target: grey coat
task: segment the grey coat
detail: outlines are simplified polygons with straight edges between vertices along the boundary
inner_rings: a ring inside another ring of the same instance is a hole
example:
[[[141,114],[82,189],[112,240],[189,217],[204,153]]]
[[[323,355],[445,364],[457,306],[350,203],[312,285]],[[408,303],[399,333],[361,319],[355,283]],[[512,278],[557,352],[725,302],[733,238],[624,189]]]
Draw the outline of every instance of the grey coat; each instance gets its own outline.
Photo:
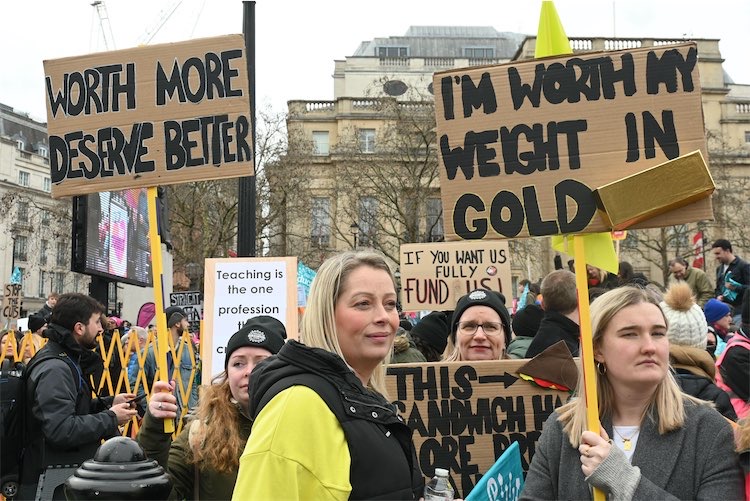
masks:
[[[737,456],[734,451],[733,433],[730,425],[718,412],[708,406],[700,406],[685,401],[686,421],[682,429],[661,436],[655,423],[647,417],[643,423],[631,464],[640,468],[640,478],[632,499],[651,500],[714,500],[729,501],[743,498],[743,482]],[[582,471],[579,451],[572,447],[557,418],[557,413],[553,412],[546,422],[529,469],[521,499],[566,499],[573,500],[592,499],[591,491]],[[609,436],[613,436],[611,421],[601,420]]]

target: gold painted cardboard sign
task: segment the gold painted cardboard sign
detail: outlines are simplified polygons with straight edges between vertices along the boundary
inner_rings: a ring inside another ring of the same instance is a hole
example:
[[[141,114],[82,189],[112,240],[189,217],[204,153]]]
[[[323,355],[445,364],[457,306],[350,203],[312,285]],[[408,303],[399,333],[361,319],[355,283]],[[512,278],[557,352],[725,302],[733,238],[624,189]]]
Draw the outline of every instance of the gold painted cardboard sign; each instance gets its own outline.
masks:
[[[710,172],[700,152],[696,151],[597,188],[594,193],[600,215],[608,226],[616,230],[621,230],[656,216],[684,206],[694,201],[709,197],[714,192],[716,187]]]
[[[452,242],[413,244],[403,244],[400,248],[400,271],[401,277],[400,300],[404,311],[435,310],[452,310],[460,297],[478,288],[504,293],[507,302],[512,300],[511,270],[509,249],[507,241],[480,241],[478,242]]]
[[[597,215],[593,189],[698,149],[706,156],[697,50],[695,42],[675,45],[537,59],[502,65],[449,70],[434,74],[441,188],[447,240],[463,240],[599,232],[610,231]],[[657,227],[713,218],[710,199],[704,199],[645,221],[636,227]]]
[[[435,467],[448,469],[452,483],[456,489],[456,498],[465,497],[501,454],[514,442],[519,442],[523,470],[527,472],[544,422],[553,410],[567,401],[568,393],[542,388],[520,379],[515,372],[529,359],[496,361],[409,364],[388,365],[386,383],[391,400],[395,401],[403,418],[412,430],[418,460],[423,473],[428,478],[433,476]]]
[[[254,175],[249,90],[244,38],[241,34],[99,53],[44,61],[52,196],[59,197],[202,180],[247,176]]]

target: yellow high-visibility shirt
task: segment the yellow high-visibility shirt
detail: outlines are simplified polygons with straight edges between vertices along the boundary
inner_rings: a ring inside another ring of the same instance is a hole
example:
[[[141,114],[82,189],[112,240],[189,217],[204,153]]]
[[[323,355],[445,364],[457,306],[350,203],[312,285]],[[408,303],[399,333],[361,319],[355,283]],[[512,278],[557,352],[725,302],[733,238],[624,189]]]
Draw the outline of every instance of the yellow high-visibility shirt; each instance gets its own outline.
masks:
[[[240,460],[239,472],[232,499],[238,501],[251,500],[347,500],[351,492],[350,475],[351,458],[343,429],[333,413],[315,391],[305,386],[293,386],[277,394],[261,411],[254,423],[251,434]]]

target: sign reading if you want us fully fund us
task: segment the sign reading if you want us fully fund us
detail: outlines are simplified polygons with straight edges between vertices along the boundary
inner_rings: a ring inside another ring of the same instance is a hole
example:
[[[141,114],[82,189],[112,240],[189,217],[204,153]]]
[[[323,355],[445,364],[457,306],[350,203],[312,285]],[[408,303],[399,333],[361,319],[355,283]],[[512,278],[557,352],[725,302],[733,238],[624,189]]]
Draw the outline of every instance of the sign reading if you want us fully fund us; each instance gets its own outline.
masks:
[[[52,196],[57,197],[202,180],[249,176],[254,174],[248,81],[244,38],[241,34],[217,37],[44,61],[47,108]]]
[[[684,44],[540,59],[505,65],[459,69],[434,74],[442,199],[448,240],[521,237],[609,231],[597,213],[593,189],[699,149],[707,159],[704,133],[696,43]],[[633,227],[656,227],[713,218],[710,199],[704,199],[645,221]]]

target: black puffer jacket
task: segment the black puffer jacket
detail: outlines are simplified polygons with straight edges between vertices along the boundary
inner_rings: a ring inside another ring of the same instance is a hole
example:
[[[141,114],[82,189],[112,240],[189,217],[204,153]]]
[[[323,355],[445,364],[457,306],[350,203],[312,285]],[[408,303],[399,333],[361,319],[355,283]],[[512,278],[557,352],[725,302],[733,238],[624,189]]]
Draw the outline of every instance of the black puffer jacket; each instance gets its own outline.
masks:
[[[256,418],[263,407],[282,391],[296,385],[307,386],[316,392],[326,403],[338,420],[343,428],[352,460],[350,467],[351,499],[415,499],[422,495],[424,480],[418,466],[411,436],[412,432],[397,413],[397,409],[381,395],[364,387],[358,378],[339,356],[322,349],[308,347],[291,339],[282,348],[277,355],[271,357],[259,365],[251,374],[249,392],[250,398],[249,415]]]
[[[703,400],[714,402],[717,410],[724,416],[733,421],[737,421],[737,416],[727,393],[717,386],[714,382],[715,368],[712,357],[703,349],[676,345],[670,345],[670,362],[674,370],[676,378],[684,393]]]

